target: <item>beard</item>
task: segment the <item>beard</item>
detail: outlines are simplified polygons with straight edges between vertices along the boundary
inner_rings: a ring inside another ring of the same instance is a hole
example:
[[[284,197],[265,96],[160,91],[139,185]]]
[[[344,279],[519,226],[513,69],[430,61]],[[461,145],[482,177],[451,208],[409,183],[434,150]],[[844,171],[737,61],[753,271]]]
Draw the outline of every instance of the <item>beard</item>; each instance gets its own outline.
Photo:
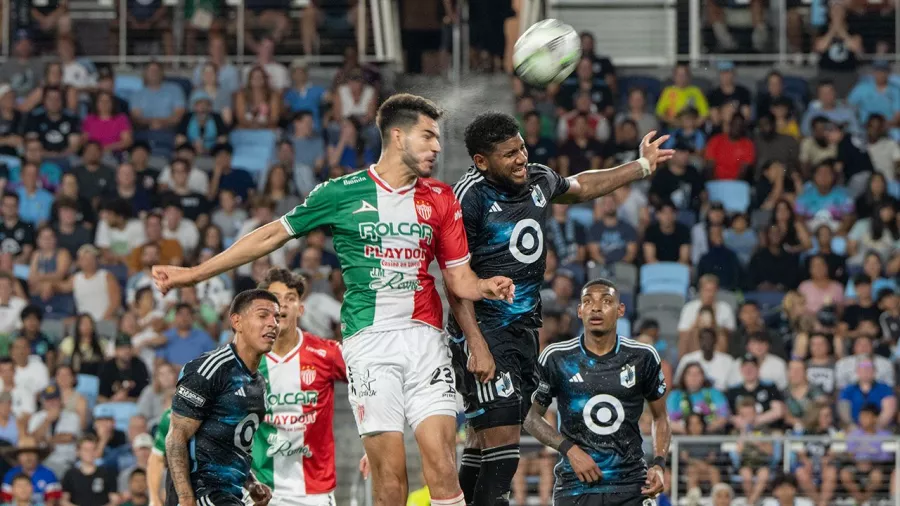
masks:
[[[519,183],[512,179],[512,176],[499,169],[488,168],[485,172],[485,176],[496,186],[506,193],[515,195],[525,190],[528,186],[528,179],[526,178],[525,182]]]
[[[413,153],[407,140],[404,144],[404,148],[401,154],[401,161],[418,177],[430,177],[430,173],[426,175],[419,167],[420,163],[417,157]]]

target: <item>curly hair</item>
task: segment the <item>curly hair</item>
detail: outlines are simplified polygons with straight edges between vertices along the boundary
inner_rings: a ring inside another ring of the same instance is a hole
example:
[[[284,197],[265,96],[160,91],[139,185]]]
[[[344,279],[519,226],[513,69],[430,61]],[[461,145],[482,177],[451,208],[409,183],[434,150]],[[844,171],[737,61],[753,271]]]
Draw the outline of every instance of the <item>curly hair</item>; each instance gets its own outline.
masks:
[[[493,152],[497,144],[501,143],[519,134],[519,125],[514,117],[505,113],[490,111],[479,115],[466,127],[464,135],[466,148],[470,157],[474,157],[475,154],[488,155]]]

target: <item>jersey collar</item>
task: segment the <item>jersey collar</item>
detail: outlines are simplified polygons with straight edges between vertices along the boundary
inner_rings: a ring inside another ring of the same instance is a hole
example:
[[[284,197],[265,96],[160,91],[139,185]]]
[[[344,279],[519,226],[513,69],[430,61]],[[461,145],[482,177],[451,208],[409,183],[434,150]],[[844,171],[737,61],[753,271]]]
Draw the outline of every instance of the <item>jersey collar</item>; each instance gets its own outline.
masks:
[[[272,351],[266,354],[267,358],[278,364],[285,362],[289,360],[297,353],[298,353],[303,343],[304,338],[302,330],[298,326],[296,329],[299,336],[297,345],[285,354],[284,357],[280,357]]]
[[[616,335],[616,342],[615,346],[612,351],[602,356],[597,355],[589,350],[585,345],[585,335],[581,334],[579,338],[579,345],[581,350],[584,354],[590,358],[597,360],[606,360],[611,358],[618,354],[620,348],[621,340],[621,336]]]
[[[236,348],[233,342],[228,344],[230,350],[236,361],[241,367],[248,375],[254,376],[258,373],[252,373],[240,357],[236,350]]]
[[[393,188],[383,179],[379,176],[375,170],[375,164],[372,164],[368,170],[369,175],[376,183],[378,185],[388,192],[393,193],[404,194],[413,189],[418,180],[419,179],[414,180],[412,183],[397,189]]]

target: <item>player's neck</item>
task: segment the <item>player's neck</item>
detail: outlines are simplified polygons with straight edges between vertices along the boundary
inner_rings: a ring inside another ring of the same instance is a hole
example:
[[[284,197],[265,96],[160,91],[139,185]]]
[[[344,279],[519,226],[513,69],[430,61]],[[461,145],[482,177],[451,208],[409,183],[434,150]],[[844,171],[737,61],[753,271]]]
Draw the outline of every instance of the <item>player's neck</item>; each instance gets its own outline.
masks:
[[[372,170],[392,189],[404,188],[416,182],[417,176],[402,160],[399,155],[387,154],[385,153],[374,166]]]
[[[584,338],[584,344],[588,351],[598,356],[603,356],[611,352],[615,349],[618,339],[615,332],[610,332],[612,333],[596,336],[590,333],[585,333]]]
[[[256,373],[263,355],[253,349],[242,339],[235,338],[234,343],[235,351],[240,359],[251,373]]]
[[[280,357],[285,357],[286,354],[296,347],[300,339],[300,334],[296,326],[295,326],[285,330],[284,334],[279,334],[273,346],[272,353]]]

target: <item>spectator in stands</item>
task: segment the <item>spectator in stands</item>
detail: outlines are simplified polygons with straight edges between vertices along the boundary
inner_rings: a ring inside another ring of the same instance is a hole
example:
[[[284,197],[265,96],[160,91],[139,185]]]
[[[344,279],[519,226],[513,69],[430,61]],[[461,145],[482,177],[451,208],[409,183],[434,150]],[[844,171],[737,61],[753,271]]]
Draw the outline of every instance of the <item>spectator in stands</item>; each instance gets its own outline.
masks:
[[[721,124],[722,117],[720,108],[727,103],[732,103],[737,106],[737,110],[743,117],[748,118],[752,117],[751,105],[752,101],[752,95],[746,87],[736,83],[736,75],[734,62],[728,61],[719,61],[717,65],[719,76],[719,85],[708,93],[709,112],[710,120],[715,126]]]
[[[616,114],[614,123],[617,129],[627,118],[634,121],[638,129],[638,134],[641,138],[651,131],[655,131],[659,129],[659,121],[653,113],[647,111],[647,97],[644,89],[635,87],[628,91],[627,105],[627,109]]]
[[[894,423],[894,417],[897,411],[897,400],[890,385],[881,382],[876,379],[876,369],[871,355],[859,359],[856,363],[857,381],[841,389],[839,397],[838,408],[842,424],[848,426],[862,423],[860,416],[862,410],[866,405],[873,404],[879,408],[876,426],[881,429],[890,428]]]
[[[32,389],[28,386],[21,384],[17,384],[15,375],[16,371],[14,362],[8,356],[0,359],[0,391],[10,395],[12,403],[12,413],[16,418],[19,429],[20,436],[25,428],[28,420],[33,413],[37,411],[36,396]]]
[[[708,249],[699,260],[697,264],[697,275],[702,276],[708,274],[712,274],[717,276],[723,288],[730,291],[738,291],[742,285],[742,265],[735,252],[726,246],[724,237],[725,227],[721,224],[709,224],[708,229]]]
[[[120,153],[128,150],[132,146],[133,136],[131,122],[127,114],[117,109],[114,94],[100,90],[95,97],[92,112],[87,115],[83,121],[82,128],[87,141],[93,141],[98,142],[105,153]]]
[[[132,207],[138,218],[144,218],[153,206],[153,196],[141,187],[138,184],[136,172],[131,164],[123,163],[116,170],[115,197],[131,202]]]
[[[796,191],[795,177],[793,171],[789,173],[784,164],[778,161],[767,162],[757,169],[758,175],[755,179],[754,196],[754,207],[757,207],[763,216],[771,216],[773,220],[776,214],[772,211],[783,201],[782,218],[782,226],[788,234],[797,235],[796,226],[790,224],[794,214],[789,202],[794,200]]]
[[[35,237],[32,225],[20,219],[19,210],[19,198],[17,194],[8,192],[2,195],[2,204],[0,204],[0,214],[2,214],[2,221],[0,221],[0,242],[2,242],[3,252],[12,256],[14,263],[28,265],[34,248]]]
[[[812,121],[818,117],[823,117],[832,123],[847,130],[851,135],[859,132],[856,114],[851,108],[843,106],[838,103],[838,96],[833,82],[826,80],[819,83],[815,101],[811,103],[803,118],[801,131],[805,137],[811,135]]]
[[[27,162],[22,165],[21,174],[21,184],[18,188],[17,193],[19,201],[19,215],[22,220],[36,226],[42,225],[49,221],[51,206],[53,202],[53,195],[49,192],[39,186],[39,169],[37,165]]]
[[[23,28],[17,30],[13,35],[11,57],[0,66],[0,81],[8,83],[14,93],[17,100],[23,100],[37,88],[44,71],[44,63],[38,59],[34,57],[34,47],[28,30]]]
[[[785,401],[785,425],[794,428],[803,427],[804,421],[818,400],[827,398],[826,394],[819,389],[816,385],[810,384],[805,363],[799,360],[792,360],[788,365],[788,384],[783,393]]]
[[[837,254],[834,250],[833,242],[835,236],[831,228],[826,225],[821,225],[815,230],[816,240],[818,247],[818,254],[825,258],[827,264],[829,269],[829,276],[841,283],[847,282],[846,261],[846,254]],[[808,272],[811,256],[805,260],[805,270]]]
[[[676,389],[672,391],[666,401],[673,433],[680,434],[686,434],[689,428],[688,424],[691,414],[700,414],[703,419],[706,434],[717,434],[723,432],[729,420],[729,409],[727,400],[720,390],[714,389],[704,374],[702,366],[695,362],[687,362],[677,376],[678,380]]]
[[[297,196],[293,190],[287,168],[283,165],[275,163],[269,171],[264,183],[262,190],[263,194],[267,195],[276,202],[275,214],[281,216],[288,213],[295,207],[301,204],[302,200]]]
[[[322,105],[325,100],[330,98],[327,90],[321,86],[309,82],[309,74],[306,62],[298,59],[291,64],[291,87],[286,90],[284,94],[285,112],[294,118],[302,112],[308,112],[311,116],[314,131],[320,132],[322,128]]]
[[[859,505],[869,501],[876,493],[880,491],[885,478],[882,466],[887,465],[893,461],[894,455],[882,449],[882,442],[867,438],[890,438],[891,434],[881,422],[883,410],[877,403],[868,403],[859,410],[859,426],[853,429],[848,436],[847,451],[851,458],[849,465],[844,466],[840,472],[841,483]]]
[[[717,466],[721,466],[721,460],[718,445],[693,441],[692,444],[686,445],[681,449],[679,456],[680,466],[684,466],[688,492],[686,498],[689,504],[698,504],[701,494],[700,483],[708,483],[714,486],[721,482],[721,472]],[[686,432],[687,436],[702,436],[708,434],[708,428],[703,415],[699,412],[688,413],[685,424],[687,428]]]
[[[888,345],[889,348],[894,348],[900,339],[900,297],[894,292],[890,290],[882,290],[878,295],[877,306],[881,313],[879,316],[879,323],[882,335],[882,342]]]
[[[561,204],[552,204],[552,214],[546,225],[547,240],[552,243],[562,265],[575,273],[577,277],[584,277],[583,272],[579,272],[586,259],[587,230],[581,223],[568,219],[568,206]]]
[[[556,167],[557,145],[551,137],[545,137],[541,136],[541,127],[542,119],[540,114],[536,111],[530,111],[524,115],[523,121],[525,130],[523,136],[529,156],[529,162],[533,163],[537,163],[552,167]]]
[[[686,226],[676,221],[676,209],[670,200],[661,204],[657,213],[657,222],[649,226],[645,234],[642,251],[645,263],[667,262],[679,262],[686,265],[690,265],[691,252],[690,239],[690,231]]]
[[[183,249],[177,240],[164,238],[162,234],[162,215],[157,212],[150,212],[144,220],[145,225],[146,237],[147,243],[131,251],[128,258],[128,264],[129,272],[133,273],[141,270],[144,266],[141,260],[145,248],[147,244],[152,244],[159,248],[159,263],[165,265],[182,265],[184,258]]]
[[[773,341],[762,314],[762,312],[758,304],[752,300],[744,300],[738,308],[737,317],[737,329],[730,338],[728,352],[735,356],[740,356],[747,352],[748,344],[755,335],[760,334],[765,337],[768,337],[769,342]],[[770,348],[781,357],[785,356],[785,349],[778,341],[774,342],[779,343]],[[740,380],[732,375],[730,382],[736,382]],[[765,353],[758,356],[761,362],[765,357]],[[732,371],[735,373],[739,371]]]
[[[800,283],[798,290],[804,297],[806,301],[806,310],[808,314],[815,315],[822,309],[828,307],[834,307],[838,312],[842,311],[844,304],[844,291],[842,286],[830,277],[827,262],[824,257],[817,255],[810,259],[809,268],[809,279]]]
[[[179,367],[203,353],[213,350],[216,344],[210,335],[204,331],[194,327],[194,310],[190,305],[182,303],[176,306],[175,321],[174,326],[165,333],[168,342],[158,350],[157,357]]]
[[[63,92],[59,87],[51,86],[44,89],[42,104],[43,108],[27,117],[23,128],[26,137],[37,138],[41,140],[46,155],[55,158],[65,158],[77,153],[81,144],[80,123],[78,118],[64,111]]]
[[[163,81],[164,75],[162,65],[158,62],[152,61],[146,67],[144,73],[144,86],[132,94],[130,115],[136,131],[136,138],[145,140],[152,139],[157,142],[168,142],[170,146],[174,138],[174,130],[180,123],[185,111],[185,99],[183,90],[175,83]]]
[[[213,174],[211,179],[208,197],[209,201],[214,201],[219,190],[224,189],[230,190],[238,197],[240,202],[248,202],[256,193],[254,179],[246,169],[232,167],[232,161],[233,147],[227,143],[216,144],[212,151],[214,158]]]
[[[620,126],[619,131],[621,135],[617,136],[615,141],[609,141],[604,156],[604,166],[608,168],[627,163],[639,157],[641,139],[638,135],[637,125],[634,121],[626,120]]]
[[[120,25],[118,15],[127,15],[127,34],[128,42],[137,41],[161,41],[163,52],[168,58],[175,55],[175,49],[172,25],[173,19],[171,9],[168,5],[158,0],[149,1],[135,0],[127,0],[125,5],[126,9],[124,13],[117,11],[117,17],[111,27],[112,33],[117,35],[113,38],[118,42],[117,30]]]
[[[634,228],[618,219],[616,202],[612,196],[608,195],[601,198],[602,217],[592,225],[588,235],[589,241],[587,246],[590,259],[599,264],[609,267],[618,262],[632,264],[636,261],[638,252],[638,236]]]
[[[21,129],[22,121],[22,114],[16,107],[16,97],[11,85],[4,84],[0,86],[0,154],[11,156],[19,156],[19,151],[23,145],[23,139]],[[2,72],[2,66],[0,66],[0,72]]]
[[[873,325],[871,321],[865,321],[862,329],[852,343],[852,355],[839,359],[835,366],[835,382],[837,390],[841,390],[858,381],[857,372],[861,362],[870,362],[874,365],[875,378],[878,382],[893,387],[895,383],[895,373],[893,363],[889,359],[879,355],[873,355],[875,348],[874,344],[877,330],[877,326]]]
[[[46,447],[39,446],[33,437],[27,436],[20,436],[17,447],[10,453],[18,465],[9,470],[3,478],[2,499],[7,501],[12,499],[13,489],[12,485],[15,479],[20,476],[24,476],[30,479],[33,489],[31,500],[38,504],[54,504],[62,498],[61,486],[54,472],[40,463],[49,453]]]
[[[87,313],[96,320],[113,320],[118,311],[121,294],[120,285],[113,274],[104,269],[99,269],[99,250],[92,245],[88,244],[78,249],[77,256],[77,263],[80,271],[75,273],[70,279],[59,283],[57,289],[63,293],[72,293],[77,310],[82,313]]]
[[[723,391],[727,388],[729,375],[736,365],[734,359],[726,353],[716,350],[717,340],[717,335],[715,331],[708,328],[699,330],[699,350],[685,354],[680,359],[674,375],[678,378],[683,378],[683,374],[688,364],[699,364],[705,376],[716,390]]]
[[[87,401],[76,389],[77,379],[71,366],[67,364],[61,364],[56,369],[54,377],[55,385],[59,390],[63,410],[74,414],[79,418],[79,428],[86,428],[88,420],[88,406]]]
[[[761,412],[758,405],[752,397],[742,397],[737,401],[735,414],[732,418],[732,434],[739,436],[737,444],[737,458],[735,463],[741,480],[741,487],[748,504],[756,504],[767,487],[769,478],[776,454],[773,443],[758,441],[758,437],[772,432],[765,426],[769,424],[763,421],[770,412]]]
[[[56,474],[65,474],[66,470],[75,462],[76,455],[75,441],[81,434],[82,428],[81,421],[77,414],[64,409],[59,389],[54,385],[49,385],[40,393],[41,405],[42,409],[29,418],[26,434],[38,443],[51,449],[51,453],[44,459],[44,464]]]
[[[879,59],[874,61],[872,65],[872,79],[862,79],[853,89],[848,98],[848,103],[857,109],[859,116],[859,124],[865,124],[876,113],[891,124],[895,124],[900,117],[900,89],[888,81],[890,74],[890,65],[888,61]]]
[[[74,257],[81,246],[92,242],[93,235],[91,231],[87,229],[83,223],[78,221],[78,206],[76,202],[67,197],[62,197],[53,203],[56,208],[58,217],[58,222],[55,228],[56,238],[58,244],[61,248],[69,253],[70,257]],[[70,177],[73,182],[75,177]]]
[[[525,115],[531,112],[537,112],[540,116],[540,137],[555,138],[557,125],[555,120],[556,112],[556,106],[549,102],[541,102],[541,108],[536,107],[535,96],[529,94],[525,95],[517,96],[516,103],[516,120],[520,126],[520,131],[521,135],[525,136]]]
[[[78,465],[71,468],[65,475],[62,482],[63,492],[63,501],[74,506],[81,506],[115,504],[119,504],[119,496],[116,490],[116,478],[107,468],[96,466],[96,456],[98,448],[97,436],[87,435],[78,440]]]
[[[759,414],[750,423],[754,428],[776,427],[780,424],[784,416],[785,409],[781,391],[774,384],[761,382],[759,360],[753,353],[746,353],[740,361],[740,374],[742,379],[741,383],[728,389],[726,395],[730,406],[734,415],[731,420],[732,425],[740,430],[747,425],[746,414],[738,411],[744,399],[750,401],[754,412]]]
[[[816,441],[806,443],[797,454],[799,465],[794,471],[799,485],[805,494],[815,501],[820,506],[829,504],[834,495],[838,480],[838,472],[835,464],[836,456],[829,443]],[[833,412],[829,402],[819,401],[811,405],[803,421],[802,431],[794,431],[801,435],[837,437],[838,431],[834,424]]]
[[[590,93],[586,91],[578,91],[574,97],[574,109],[560,116],[557,126],[556,136],[559,142],[563,143],[575,137],[576,122],[583,118],[587,120],[586,131],[583,135],[601,143],[610,139],[612,133],[608,119],[596,111],[591,101]]]
[[[44,316],[42,307],[34,305],[29,305],[23,309],[21,315],[22,327],[16,336],[26,339],[29,345],[31,355],[39,357],[51,370],[55,369],[57,355],[56,348],[50,340],[41,330],[41,326]]]
[[[776,131],[780,134],[787,135],[798,140],[801,136],[799,123],[793,113],[794,103],[789,97],[780,97],[773,100],[770,110],[775,118]]]
[[[748,169],[755,166],[756,160],[756,149],[752,140],[748,137],[744,117],[740,114],[734,114],[729,123],[728,133],[721,133],[714,136],[710,139],[706,149],[705,156],[714,179],[740,179]]]
[[[735,253],[740,263],[743,270],[748,266],[753,252],[757,249],[758,243],[758,237],[756,232],[750,228],[750,217],[744,213],[736,213],[731,219],[729,227],[724,232],[724,243],[729,249]],[[745,282],[746,275],[744,272],[741,284]]]
[[[332,112],[334,120],[339,122],[346,119],[354,119],[360,126],[360,134],[370,147],[379,145],[378,140],[377,128],[374,124],[378,99],[377,92],[374,87],[366,83],[361,70],[349,73],[347,82],[338,86],[335,92]]]
[[[657,170],[652,179],[648,193],[651,204],[658,207],[663,201],[670,200],[680,210],[689,210],[697,213],[700,209],[704,192],[704,179],[697,168],[692,165],[690,161],[691,148],[686,142],[680,141],[671,146],[675,150],[675,154],[669,162]]]
[[[279,144],[278,157],[279,162],[293,168],[292,172],[294,181],[301,195],[307,195],[321,178],[322,171],[326,161],[326,149],[324,141],[320,133],[315,130],[311,113],[305,112],[300,112],[293,119],[293,135]],[[292,158],[287,158],[284,144],[289,142],[292,146]]]
[[[106,361],[100,369],[100,386],[98,402],[135,402],[143,389],[149,384],[150,378],[146,367],[141,359],[135,356],[130,335],[121,334],[116,338],[114,357]]]
[[[838,153],[838,140],[837,136],[839,129],[824,116],[818,116],[812,119],[812,135],[802,140],[800,144],[800,152],[799,157],[800,167],[804,175],[809,174],[813,168],[825,161],[837,159]]]
[[[900,148],[895,141],[888,136],[888,124],[884,116],[874,112],[869,117],[866,123],[867,144],[866,149],[875,171],[884,177],[892,181],[897,180],[897,171],[900,166]],[[900,96],[900,87],[896,91]]]
[[[269,77],[264,68],[257,65],[250,70],[247,79],[247,83],[234,97],[234,106],[236,125],[241,128],[252,129],[272,129],[277,127],[281,112],[281,100],[278,89],[269,84]]]
[[[229,108],[231,94],[240,89],[241,78],[237,67],[229,62],[227,51],[227,42],[224,35],[217,33],[213,33],[209,36],[208,45],[209,56],[194,68],[193,77],[193,84],[197,87],[201,88],[213,97],[215,101],[219,93],[228,98]],[[204,77],[207,63],[215,64],[217,89],[215,94]],[[186,54],[195,54],[190,50]]]
[[[566,109],[572,109],[575,104],[575,100],[580,93],[588,93],[594,111],[610,120],[614,115],[616,102],[614,92],[603,77],[594,73],[593,68],[593,63],[590,57],[582,55],[581,59],[576,67],[575,72],[562,83],[557,98],[557,104]]]
[[[795,105],[791,99],[785,95],[784,82],[784,77],[778,70],[772,70],[766,75],[765,82],[765,90],[759,91],[756,95],[755,102],[756,106],[755,117],[760,118],[770,112],[775,102],[779,99],[788,99],[789,108],[788,113],[793,113]]]
[[[373,86],[378,91],[381,86],[381,76],[378,67],[372,64],[364,63],[360,61],[359,53],[355,44],[349,44],[345,46],[343,53],[343,60],[341,65],[334,76],[330,89],[336,89],[341,85],[349,81],[350,76],[356,72],[361,71],[364,79],[367,84]]]
[[[29,341],[23,337],[16,337],[12,342],[9,355],[15,366],[15,378],[16,384],[19,384],[36,394],[49,384],[49,377],[48,368],[39,357],[31,355],[31,347]]]
[[[814,40],[813,49],[819,56],[819,77],[832,80],[834,88],[842,97],[847,96],[857,79],[857,69],[864,51],[860,35],[854,27],[850,27],[847,22],[846,5],[841,2],[834,2],[829,5],[829,18],[828,27],[822,29],[818,37]]]
[[[708,274],[701,277],[698,282],[698,298],[685,304],[681,312],[678,323],[680,355],[699,350],[699,337],[696,331],[700,324],[700,310],[708,307],[713,313],[715,318],[714,322],[716,327],[721,327],[729,331],[734,330],[736,325],[734,311],[728,303],[717,299],[719,287],[719,278],[713,274]],[[725,350],[725,342],[717,343],[717,349]]]
[[[127,475],[127,491],[122,494],[126,501],[122,506],[146,506],[150,504],[149,492],[147,478],[147,472],[145,468],[136,468]]]
[[[46,3],[36,4],[30,7],[29,12],[30,20],[33,27],[45,38],[51,40],[57,37],[61,38],[69,35],[72,31],[72,24],[70,15],[68,2],[53,0]]]
[[[12,410],[12,395],[8,392],[2,391],[0,394],[0,443],[5,443],[5,445],[15,446],[17,444],[19,435],[19,428],[15,413]]]
[[[859,274],[854,279],[855,288],[857,297],[846,306],[839,327],[839,334],[853,339],[865,330],[870,333],[879,331],[878,322],[880,311],[875,302],[872,293],[872,281],[870,277],[864,274]],[[861,326],[865,320],[874,325]]]
[[[128,116],[130,109],[128,101],[116,95],[115,82],[116,77],[113,71],[110,67],[101,67],[99,70],[96,93],[102,92],[111,94],[113,105],[113,109],[119,113]]]
[[[863,273],[869,276],[872,281],[872,293],[878,293],[882,290],[887,289],[898,292],[898,285],[894,279],[884,277],[885,273],[880,255],[874,252],[869,252],[864,258],[862,267]],[[852,279],[848,284],[844,296],[848,299],[853,299],[857,298],[855,287]],[[895,255],[891,262],[895,262],[897,258]]]
[[[195,252],[200,240],[199,231],[196,225],[193,221],[184,218],[184,212],[177,201],[173,200],[169,200],[165,202],[163,221],[163,237],[168,239],[177,240],[182,246],[185,257],[190,258]]]
[[[106,338],[98,335],[94,318],[89,313],[81,313],[76,319],[74,327],[74,334],[63,339],[59,346],[62,362],[70,365],[76,374],[86,374],[98,376],[102,364],[105,359],[104,350],[108,347]]]
[[[132,165],[136,172],[137,177],[140,186],[150,193],[154,193],[157,187],[157,181],[160,176],[160,170],[149,166],[150,157],[150,148],[147,143],[139,142],[132,145],[127,158],[128,162]]]
[[[54,61],[47,64],[44,69],[44,75],[41,85],[30,93],[25,100],[18,104],[19,110],[25,113],[29,113],[38,108],[43,103],[45,92],[48,88],[56,88],[60,89],[63,95],[66,109],[71,110],[76,110],[78,102],[78,94],[76,89],[64,85],[63,80],[63,72],[62,65],[58,62]]]
[[[707,231],[710,226],[717,225],[721,226],[726,223],[727,217],[723,203],[717,201],[709,204],[706,213],[705,219],[695,224],[691,228],[691,260],[693,265],[697,264],[702,256],[708,251],[708,236]]]
[[[153,281],[151,275],[151,268],[152,266],[161,264],[161,251],[158,243],[148,242],[140,248],[140,256],[141,268],[133,273],[128,279],[125,287],[126,295],[126,303],[130,306],[135,304],[138,291],[144,288],[153,287]],[[157,304],[161,306],[166,303],[170,304],[175,302],[177,298],[173,292],[164,295],[160,292],[154,289],[153,293]]]
[[[775,117],[770,111],[757,119],[757,134],[754,139],[754,143],[756,150],[756,170],[753,179],[758,181],[766,166],[776,162],[780,163],[784,167],[794,170],[798,168],[799,145],[795,138],[777,132]]]
[[[558,153],[558,172],[565,177],[587,170],[597,170],[603,167],[603,160],[606,150],[600,142],[592,136],[589,127],[589,117],[584,114],[579,114],[574,118],[570,137],[562,143]]]
[[[807,228],[802,219],[802,216],[797,216],[794,211],[793,207],[787,199],[784,198],[776,202],[769,226],[775,228],[780,234],[779,242],[783,243],[786,252],[794,254],[799,254],[812,248],[812,242]]]
[[[253,84],[253,88],[259,85],[259,81],[252,83],[252,74],[255,69],[260,68],[263,70],[266,77],[265,84],[271,87],[277,97],[278,109],[272,109],[280,112],[281,100],[281,92],[290,86],[289,74],[287,68],[283,65],[275,61],[274,57],[276,44],[271,35],[265,35],[260,38],[257,45],[256,52],[257,58],[251,65],[244,68],[243,79],[245,86]],[[240,121],[240,115],[236,118]],[[276,113],[275,117],[277,120],[278,116]]]
[[[214,146],[218,143],[227,142],[228,129],[221,115],[213,110],[214,106],[212,97],[203,90],[195,90],[191,95],[190,100],[191,112],[185,115],[178,127],[175,141],[177,146],[189,142],[199,156],[208,156]]]
[[[95,454],[102,466],[115,468],[119,457],[130,449],[128,445],[128,436],[122,431],[117,429],[115,423],[116,409],[109,404],[98,404],[93,411],[93,424],[85,434],[96,436],[98,444]],[[129,419],[129,429],[132,424]]]
[[[841,227],[844,219],[853,214],[853,201],[844,187],[837,184],[833,162],[826,160],[819,163],[815,168],[813,175],[813,184],[805,187],[796,200],[796,212],[799,217],[807,221],[807,225],[811,228],[815,228],[819,224],[827,224],[833,228]]]
[[[150,425],[156,425],[162,416],[163,412],[171,406],[172,397],[174,396],[177,377],[178,373],[172,365],[161,361],[155,368],[150,384],[143,389],[138,399],[138,413],[144,416]]]
[[[0,272],[0,336],[9,337],[18,329],[21,327],[20,314],[27,304],[25,300],[15,295],[13,285],[17,282],[11,274],[6,272]]]
[[[811,499],[797,496],[798,488],[797,478],[790,474],[780,474],[774,479],[772,487],[774,499],[770,499],[763,502],[764,506],[812,506],[815,504]]]
[[[211,110],[218,114],[226,125],[231,125],[233,122],[233,101],[232,92],[228,89],[223,88],[219,81],[218,75],[219,71],[217,65],[211,61],[208,61],[201,66],[200,81],[195,84],[194,94],[202,93],[209,97],[211,104]]]
[[[745,360],[750,355],[755,357],[758,370],[758,378],[761,383],[772,385],[781,392],[788,387],[787,373],[787,364],[783,359],[772,353],[771,338],[765,328],[762,330],[750,333],[746,342],[746,351],[741,360]],[[743,377],[743,369],[733,369],[729,381],[730,385],[739,384]],[[751,305],[741,308],[747,311],[755,306]]]
[[[58,38],[56,42],[56,50],[63,68],[63,84],[75,89],[80,93],[96,90],[97,77],[92,64],[90,66],[86,65],[84,60],[77,58],[76,53],[75,41],[70,37],[64,36]]]
[[[115,192],[115,170],[102,160],[102,147],[96,141],[87,141],[82,149],[80,161],[72,171],[77,179],[77,195],[86,199],[94,208],[98,208],[101,198]]]
[[[351,172],[361,168],[367,167],[375,162],[377,158],[374,151],[366,146],[366,142],[361,135],[361,125],[354,118],[346,118],[341,121],[340,135],[335,144],[327,146],[327,164],[333,169],[340,169],[342,174]],[[561,161],[560,173],[563,170]]]
[[[213,213],[211,217],[211,227],[216,227],[219,231],[220,236],[234,238],[248,217],[247,211],[237,205],[237,199],[233,192],[229,190],[222,190],[219,194],[219,206]],[[204,244],[205,248],[210,246]]]
[[[98,225],[95,240],[95,245],[102,250],[104,264],[127,264],[128,256],[132,250],[140,246],[146,242],[146,235],[142,220],[133,218],[131,204],[123,199],[115,199],[102,205],[103,217]]]
[[[186,219],[202,225],[207,221],[211,206],[205,192],[199,192],[190,185],[188,174],[194,175],[188,161],[182,158],[177,158],[170,164],[172,179],[171,184],[167,186],[167,190],[160,195],[160,205],[164,208],[169,204],[179,207]]]
[[[709,108],[706,98],[701,90],[691,83],[691,75],[689,66],[685,64],[678,64],[673,71],[673,84],[664,88],[656,105],[656,114],[664,124],[671,125],[675,120],[679,112],[688,107],[693,107],[698,111],[700,123],[704,122],[709,115]]]

